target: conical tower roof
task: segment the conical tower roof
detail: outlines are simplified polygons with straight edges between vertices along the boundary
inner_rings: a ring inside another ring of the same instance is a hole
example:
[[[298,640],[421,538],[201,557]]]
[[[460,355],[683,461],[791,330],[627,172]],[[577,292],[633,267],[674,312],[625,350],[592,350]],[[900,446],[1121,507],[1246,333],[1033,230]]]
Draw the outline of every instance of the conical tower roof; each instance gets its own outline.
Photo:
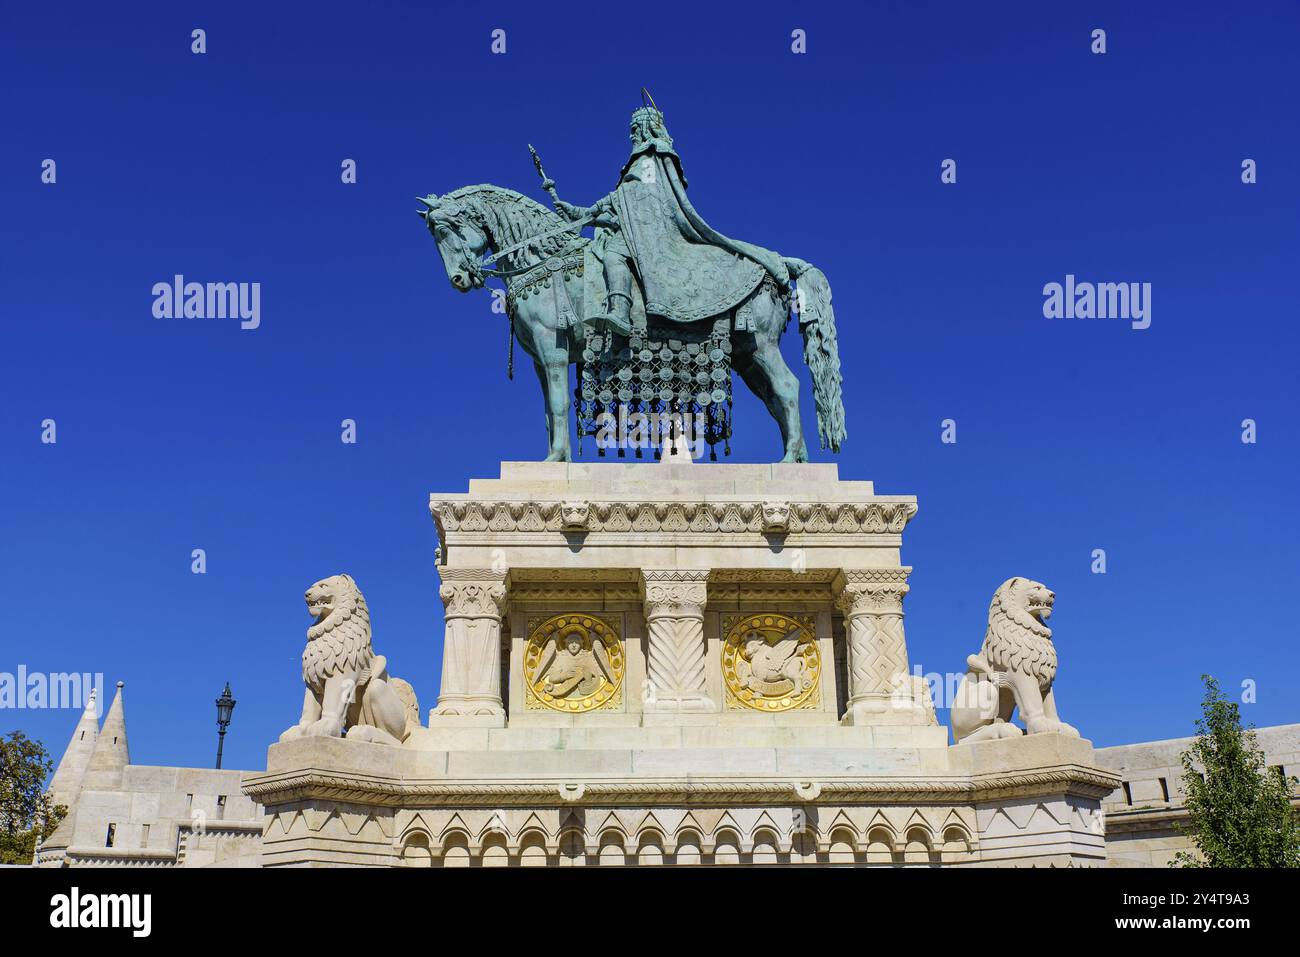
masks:
[[[85,708],[51,781],[48,792],[54,804],[72,807],[79,791],[99,734],[97,689],[92,689]]]
[[[124,769],[130,763],[124,714],[123,693],[124,682],[119,681],[114,699],[94,747],[86,772],[82,780],[81,790],[112,790],[120,787]]]

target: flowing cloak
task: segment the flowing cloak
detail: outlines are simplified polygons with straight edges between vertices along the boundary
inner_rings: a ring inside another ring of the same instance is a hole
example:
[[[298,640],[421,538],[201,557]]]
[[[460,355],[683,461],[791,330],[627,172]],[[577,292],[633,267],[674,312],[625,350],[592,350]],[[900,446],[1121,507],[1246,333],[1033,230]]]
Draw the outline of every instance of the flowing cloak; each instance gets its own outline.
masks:
[[[710,227],[690,204],[676,153],[650,143],[645,150],[633,154],[624,168],[620,184],[609,198],[618,217],[619,232],[636,264],[644,290],[645,313],[678,322],[691,322],[719,315],[739,305],[757,286],[768,273],[782,290],[788,288],[791,277],[780,255],[764,248],[728,238]]]

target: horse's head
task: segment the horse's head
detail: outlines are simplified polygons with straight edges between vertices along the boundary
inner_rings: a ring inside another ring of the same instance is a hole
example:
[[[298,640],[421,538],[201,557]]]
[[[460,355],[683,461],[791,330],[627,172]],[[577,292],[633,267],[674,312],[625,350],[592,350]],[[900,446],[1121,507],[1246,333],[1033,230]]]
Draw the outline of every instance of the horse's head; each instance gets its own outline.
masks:
[[[484,279],[480,259],[489,246],[490,238],[486,230],[469,206],[448,196],[440,198],[434,194],[418,199],[427,208],[416,211],[422,216],[435,240],[449,279],[454,287],[462,292],[483,287]]]

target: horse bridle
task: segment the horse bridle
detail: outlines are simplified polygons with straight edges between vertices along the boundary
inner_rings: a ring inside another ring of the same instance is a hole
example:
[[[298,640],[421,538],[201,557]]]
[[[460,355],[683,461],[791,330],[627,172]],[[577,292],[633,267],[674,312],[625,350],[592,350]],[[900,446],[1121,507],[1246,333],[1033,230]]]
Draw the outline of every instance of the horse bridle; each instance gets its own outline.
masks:
[[[431,231],[438,242],[442,241],[436,231],[435,224],[441,222],[454,239],[455,243],[455,250],[478,287],[483,286],[483,281],[486,276],[499,274],[495,271],[485,269],[479,258],[468,251],[464,240],[457,230],[448,225],[450,218],[431,217],[432,209],[424,214]],[[474,224],[484,230],[485,237],[489,234],[481,224]],[[458,207],[453,216],[459,216],[462,210]]]
[[[469,253],[460,235],[453,230],[457,244],[457,251],[461,256],[464,263],[470,268],[472,277],[478,280],[481,287],[483,278],[498,278],[503,280],[530,271],[537,264],[510,268],[491,268],[494,264],[510,254],[547,238],[580,229],[589,224],[595,216],[589,215],[537,235],[529,237],[506,248],[485,257],[479,258]],[[490,239],[491,234],[483,223],[473,222]],[[453,211],[447,210],[455,217],[459,217],[465,210],[457,204],[457,208]],[[430,210],[425,212],[426,222],[429,218]]]

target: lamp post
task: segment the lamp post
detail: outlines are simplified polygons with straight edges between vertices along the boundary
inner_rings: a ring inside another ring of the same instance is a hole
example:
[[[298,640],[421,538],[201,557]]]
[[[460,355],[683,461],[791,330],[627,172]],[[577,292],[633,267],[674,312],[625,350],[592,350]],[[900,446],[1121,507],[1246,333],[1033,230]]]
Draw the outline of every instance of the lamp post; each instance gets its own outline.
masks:
[[[224,739],[236,702],[231,693],[229,682],[227,682],[220,698],[216,699],[215,703],[217,708],[217,722],[219,734],[219,740],[216,759],[216,769],[221,769]]]

